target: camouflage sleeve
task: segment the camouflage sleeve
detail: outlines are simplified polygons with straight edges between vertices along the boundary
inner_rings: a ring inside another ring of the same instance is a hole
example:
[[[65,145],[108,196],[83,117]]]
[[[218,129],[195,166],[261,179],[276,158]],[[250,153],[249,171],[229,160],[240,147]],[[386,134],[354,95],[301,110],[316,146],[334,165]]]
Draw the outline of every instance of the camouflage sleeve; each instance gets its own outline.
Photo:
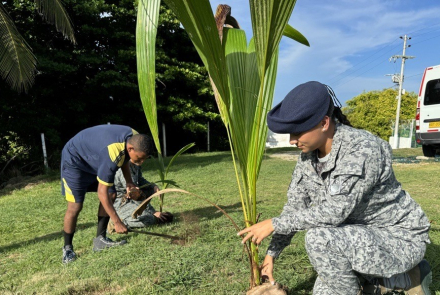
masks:
[[[137,171],[138,175],[138,184],[139,188],[144,188],[150,185],[151,183],[144,178],[142,174],[142,167],[139,166],[135,167],[139,170]]]
[[[114,184],[116,191],[117,196],[119,197],[126,194],[126,181],[124,177],[121,169],[118,169],[115,175]]]
[[[282,213],[280,217],[273,218],[272,222],[276,233],[288,235],[295,231],[308,229],[318,227],[334,227],[343,223],[361,201],[363,196],[375,186],[380,174],[380,169],[381,157],[380,148],[375,141],[368,140],[361,140],[352,145],[350,150],[345,153],[339,161],[333,172],[329,176],[327,194],[324,201],[314,206],[298,211],[290,210]],[[300,179],[298,186],[303,185]],[[287,203],[284,210],[288,207]]]
[[[301,178],[301,164],[299,163],[296,167],[293,173],[291,182],[289,186],[287,194],[288,200],[284,207],[280,217],[295,213],[307,208],[308,204],[308,197],[303,187],[297,185]],[[284,249],[286,247],[290,244],[291,240],[295,233],[296,232],[294,232],[287,234],[274,233],[272,237],[271,241],[266,254],[276,258],[279,256]]]
[[[273,234],[272,239],[268,248],[266,254],[275,258],[278,258],[281,253],[284,249],[286,247],[290,244],[293,237],[296,232],[287,235],[275,233]]]
[[[146,211],[150,213],[151,214],[153,214],[157,212],[153,206],[151,204],[150,202],[145,210]]]

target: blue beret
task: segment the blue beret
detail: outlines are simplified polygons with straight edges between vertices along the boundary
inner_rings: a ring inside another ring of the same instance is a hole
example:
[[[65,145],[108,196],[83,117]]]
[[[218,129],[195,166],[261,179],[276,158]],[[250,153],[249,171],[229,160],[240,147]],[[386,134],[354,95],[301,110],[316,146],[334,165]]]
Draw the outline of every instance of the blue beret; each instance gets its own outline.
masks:
[[[327,86],[321,83],[315,81],[311,81],[300,85],[291,90],[282,101],[271,110],[269,112],[267,116],[267,123],[270,130],[276,133],[299,133],[307,131],[314,127],[323,119],[330,107],[331,97],[329,94]]]

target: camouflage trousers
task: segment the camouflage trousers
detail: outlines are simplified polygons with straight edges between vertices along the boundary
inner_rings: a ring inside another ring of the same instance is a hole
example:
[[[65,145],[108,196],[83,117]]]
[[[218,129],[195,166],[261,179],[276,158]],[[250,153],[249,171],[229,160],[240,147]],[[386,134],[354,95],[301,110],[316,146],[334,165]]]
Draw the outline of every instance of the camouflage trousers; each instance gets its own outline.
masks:
[[[306,249],[311,263],[318,274],[312,294],[327,295],[333,295],[337,294],[346,295],[354,295],[361,294],[362,281],[369,281],[375,278],[388,278],[394,275],[408,271],[419,263],[424,257],[426,246],[425,242],[408,241],[394,237],[384,228],[377,228],[358,225],[344,225],[334,228],[317,228],[308,230],[306,237]]]
[[[143,211],[141,215],[136,218],[134,218],[131,216],[133,212],[142,202],[140,201],[136,201],[129,199],[123,203],[121,202],[122,198],[118,197],[114,203],[114,207],[119,217],[124,224],[132,228],[140,228],[156,224],[156,219],[154,215],[153,215],[155,211],[153,207],[149,203],[147,208]]]

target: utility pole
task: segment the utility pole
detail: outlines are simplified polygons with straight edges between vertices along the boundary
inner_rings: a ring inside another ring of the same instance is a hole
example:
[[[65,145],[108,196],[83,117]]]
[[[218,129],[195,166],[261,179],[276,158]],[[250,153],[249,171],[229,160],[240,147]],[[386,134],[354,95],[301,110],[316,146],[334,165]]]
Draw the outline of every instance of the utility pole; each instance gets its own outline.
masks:
[[[407,46],[407,40],[411,40],[411,37],[407,37],[405,34],[403,38],[402,35],[400,38],[404,40],[403,50],[403,54],[401,55],[395,55],[390,58],[390,62],[392,58],[395,62],[398,58],[402,58],[401,65],[401,69],[400,74],[398,77],[398,79],[395,79],[396,75],[393,76],[393,82],[397,80],[399,84],[399,88],[397,100],[396,119],[395,124],[393,142],[394,140],[393,147],[395,149],[399,148],[399,136],[398,138],[399,120],[400,115],[401,99],[402,91],[404,76],[404,70],[405,60],[414,58],[414,56],[405,56],[406,48],[412,46],[410,45]]]

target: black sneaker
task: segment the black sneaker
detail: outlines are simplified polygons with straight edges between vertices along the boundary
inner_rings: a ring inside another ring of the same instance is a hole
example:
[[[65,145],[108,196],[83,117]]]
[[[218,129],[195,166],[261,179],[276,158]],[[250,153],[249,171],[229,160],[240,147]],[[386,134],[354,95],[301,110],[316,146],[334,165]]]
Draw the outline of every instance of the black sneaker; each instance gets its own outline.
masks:
[[[63,254],[62,263],[66,264],[71,262],[75,260],[76,259],[76,255],[73,249],[73,246],[71,245],[67,245],[63,247]]]
[[[116,242],[107,237],[99,236],[93,239],[93,251],[99,251],[116,246],[118,246],[126,244],[128,242],[125,240],[123,240]]]

